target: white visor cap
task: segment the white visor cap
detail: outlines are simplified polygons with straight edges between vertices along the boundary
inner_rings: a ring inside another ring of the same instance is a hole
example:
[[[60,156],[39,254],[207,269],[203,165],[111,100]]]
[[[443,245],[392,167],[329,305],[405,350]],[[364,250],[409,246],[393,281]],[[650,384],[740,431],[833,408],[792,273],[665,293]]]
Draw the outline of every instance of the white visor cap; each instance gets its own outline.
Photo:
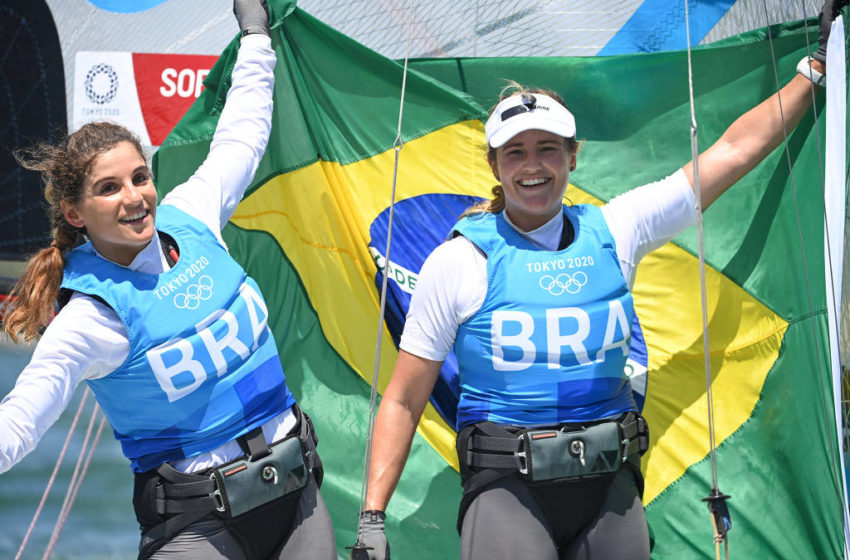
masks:
[[[506,98],[498,104],[486,122],[485,129],[486,138],[489,145],[494,148],[498,148],[518,134],[528,130],[544,130],[568,138],[573,138],[576,134],[576,128],[574,116],[560,103],[547,95],[539,94],[522,93]]]

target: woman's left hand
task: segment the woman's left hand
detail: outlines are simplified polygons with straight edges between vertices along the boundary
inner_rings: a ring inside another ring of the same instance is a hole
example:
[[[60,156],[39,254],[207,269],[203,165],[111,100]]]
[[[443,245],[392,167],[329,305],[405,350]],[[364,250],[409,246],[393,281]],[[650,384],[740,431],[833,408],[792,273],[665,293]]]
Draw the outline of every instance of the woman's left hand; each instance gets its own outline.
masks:
[[[848,0],[826,0],[819,15],[819,47],[813,56],[814,59],[824,63],[826,62],[826,56],[827,44],[832,24],[839,13],[841,8],[848,5]]]
[[[233,10],[241,30],[243,36],[250,34],[259,34],[270,35],[269,24],[269,15],[266,0],[234,0]]]

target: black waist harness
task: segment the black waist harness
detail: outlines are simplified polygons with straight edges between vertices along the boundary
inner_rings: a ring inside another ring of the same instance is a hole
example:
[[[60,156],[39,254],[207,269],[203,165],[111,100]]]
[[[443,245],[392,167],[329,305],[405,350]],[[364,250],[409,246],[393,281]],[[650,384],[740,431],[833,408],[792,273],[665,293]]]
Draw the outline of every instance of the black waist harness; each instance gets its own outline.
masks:
[[[237,439],[246,454],[243,458],[197,473],[181,473],[165,463],[153,470],[136,474],[133,504],[142,530],[139,559],[146,559],[186,527],[212,513],[220,518],[239,541],[249,559],[267,557],[287,533],[281,529],[292,525],[300,496],[311,474],[320,486],[322,475],[321,462],[316,452],[317,439],[310,418],[296,405],[292,406],[298,422],[293,434],[268,447],[260,426]]]
[[[631,458],[646,451],[649,440],[648,426],[644,418],[635,412],[629,412],[618,420],[606,420],[582,424],[568,424],[539,428],[524,428],[498,425],[491,422],[480,422],[463,428],[456,439],[464,491],[458,521],[458,531],[466,510],[474,497],[487,485],[505,476],[516,475],[529,483],[543,483],[575,480],[592,477],[611,476]]]

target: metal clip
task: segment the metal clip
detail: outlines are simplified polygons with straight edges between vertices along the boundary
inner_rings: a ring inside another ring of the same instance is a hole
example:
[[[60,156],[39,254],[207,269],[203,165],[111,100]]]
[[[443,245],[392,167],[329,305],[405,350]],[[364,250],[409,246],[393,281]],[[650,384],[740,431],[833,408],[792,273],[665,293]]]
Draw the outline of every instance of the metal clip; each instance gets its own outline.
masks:
[[[628,461],[629,455],[628,453],[630,445],[631,439],[625,438],[620,442],[622,446],[621,459],[622,464]]]
[[[266,482],[270,482],[275,485],[278,483],[278,472],[276,468],[272,465],[265,465],[261,471],[261,475],[262,479]]]
[[[208,476],[215,481],[215,488],[211,494],[216,503],[216,511],[224,513],[226,509],[220,488],[218,479],[215,474],[216,473],[212,473]]]
[[[585,466],[585,446],[584,442],[580,439],[575,439],[570,442],[570,446],[569,450],[571,455],[578,457],[582,465]]]
[[[528,445],[527,439],[528,435],[524,433],[519,435],[517,439],[519,439],[521,443],[522,450],[515,453],[515,456],[518,458],[520,465],[518,472],[523,475],[528,475],[529,470],[528,469],[527,453]]]
[[[525,451],[516,452],[516,456],[520,459],[520,466],[518,470],[521,474],[526,475],[528,474],[527,455]]]

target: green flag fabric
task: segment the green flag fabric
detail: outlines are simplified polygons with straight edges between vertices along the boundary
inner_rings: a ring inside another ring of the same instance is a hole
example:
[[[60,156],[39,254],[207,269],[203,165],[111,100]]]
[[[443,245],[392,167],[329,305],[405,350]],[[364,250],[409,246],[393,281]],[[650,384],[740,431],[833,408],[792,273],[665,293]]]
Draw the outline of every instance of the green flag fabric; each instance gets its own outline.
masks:
[[[369,413],[370,388],[378,333],[381,337],[379,393],[390,378],[404,315],[422,260],[444,237],[465,206],[488,196],[494,180],[486,163],[482,120],[507,80],[557,90],[575,115],[582,146],[566,197],[571,202],[602,203],[627,190],[673,173],[690,159],[690,114],[686,52],[587,58],[490,58],[414,60],[406,74],[401,141],[396,142],[404,65],[374,53],[296,8],[292,1],[271,1],[273,47],[278,57],[272,137],[259,170],[224,234],[231,252],[263,289],[290,388],[316,425],[326,475],[322,491],[334,521],[340,558],[355,540]],[[824,127],[821,95],[816,107],[789,136],[787,153],[780,147],[705,213],[705,245],[718,487],[731,496],[730,552],[737,558],[823,559],[844,556],[843,505],[836,425],[832,419],[823,250],[823,208],[817,135]],[[633,293],[648,356],[648,383],[644,413],[650,424],[651,448],[643,458],[646,508],[655,559],[714,558],[712,524],[704,501],[711,487],[707,405],[695,231],[687,231],[642,261]],[[388,532],[395,559],[457,558],[456,515],[461,493],[454,443],[451,363],[447,365],[416,435],[407,467],[388,509]],[[789,81],[806,49],[806,25],[798,23],[750,33],[693,52],[695,102],[701,148],[706,149],[736,117],[776,91],[777,84]],[[204,92],[154,156],[153,168],[161,194],[185,180],[206,155],[228,86],[238,44],[234,39],[207,78]],[[385,248],[395,156],[398,149],[397,208],[390,255]],[[389,275],[388,319],[378,325],[381,275]],[[809,22],[810,41],[816,40],[816,26]]]

